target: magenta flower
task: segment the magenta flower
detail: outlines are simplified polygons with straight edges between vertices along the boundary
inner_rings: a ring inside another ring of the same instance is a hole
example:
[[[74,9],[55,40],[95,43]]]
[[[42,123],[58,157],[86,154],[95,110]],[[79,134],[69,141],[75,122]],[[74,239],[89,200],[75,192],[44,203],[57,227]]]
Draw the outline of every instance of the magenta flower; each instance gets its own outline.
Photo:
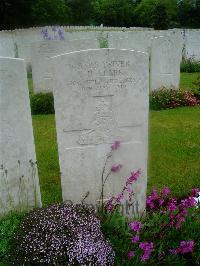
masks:
[[[180,243],[179,252],[183,254],[187,253],[191,253],[193,251],[194,245],[194,241],[192,240],[188,241],[181,241]]]
[[[133,243],[137,243],[139,240],[139,236],[137,235],[133,237],[132,240]]]
[[[128,186],[127,189],[128,193],[133,193],[133,190],[131,186]]]
[[[108,212],[112,212],[112,211],[114,207],[113,202],[113,198],[112,198],[107,202],[105,207]]]
[[[134,255],[134,251],[130,251],[127,256],[128,256],[129,261]]]
[[[142,228],[142,224],[140,222],[136,221],[132,222],[131,221],[130,225],[129,225],[131,230],[135,232],[139,232],[141,229]]]
[[[195,197],[199,197],[200,195],[200,189],[196,188],[193,188],[192,191],[192,196]]]
[[[168,203],[167,207],[168,211],[171,211],[172,212],[177,210],[177,203],[175,199],[172,199],[171,202]]]
[[[164,187],[162,190],[162,192],[161,192],[163,196],[167,196],[170,192],[170,189],[168,187]]]
[[[164,202],[164,199],[160,198],[159,201],[159,205],[162,206]]]
[[[193,252],[194,246],[194,241],[192,240],[188,241],[181,241],[178,248],[172,249],[169,250],[169,252],[175,255],[178,254],[182,254],[189,253]]]
[[[112,151],[113,150],[116,150],[120,147],[121,143],[121,141],[117,140],[115,141],[114,142],[111,146]]]
[[[197,202],[196,204],[196,201],[194,197],[188,197],[190,198],[183,199],[181,202],[180,207],[185,208],[191,208],[195,206],[196,206]]]
[[[121,202],[124,198],[124,196],[122,192],[120,193],[118,193],[116,197],[116,202]]]
[[[151,252],[152,254],[153,248],[154,246],[152,242],[148,243],[149,242],[143,242],[143,243],[141,242],[139,246],[143,251],[143,254],[140,259],[142,259],[140,260],[144,262],[146,261],[150,258]]]
[[[122,164],[116,164],[112,166],[111,169],[112,172],[117,172],[122,168]]]
[[[141,174],[141,170],[137,170],[136,172],[131,172],[131,176],[129,177],[128,178],[126,183],[126,187],[127,186],[133,183],[134,181],[135,183]]]

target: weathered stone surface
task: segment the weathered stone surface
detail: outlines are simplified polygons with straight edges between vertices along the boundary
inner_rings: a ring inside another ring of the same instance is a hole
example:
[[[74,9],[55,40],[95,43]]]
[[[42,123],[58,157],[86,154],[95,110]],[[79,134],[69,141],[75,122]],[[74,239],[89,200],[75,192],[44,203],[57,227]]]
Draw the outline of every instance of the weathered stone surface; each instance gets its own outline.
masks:
[[[142,176],[134,186],[134,190],[136,194],[136,201],[139,205],[139,211],[143,211],[145,207],[146,188],[147,180],[147,154],[148,122],[149,62],[148,55],[145,53],[127,50],[109,49],[96,49],[84,51],[74,52],[54,57],[52,59],[54,71],[54,95],[56,118],[57,135],[59,150],[59,158],[62,175],[62,191],[64,200],[71,200],[74,202],[80,202],[89,191],[89,194],[85,202],[95,205],[100,197],[101,187],[101,177],[107,154],[109,154],[111,143],[116,140],[120,140],[122,144],[120,149],[113,152],[113,156],[108,160],[108,164],[106,168],[107,173],[113,163],[123,163],[123,167],[119,173],[112,173],[107,184],[106,183],[104,198],[107,199],[121,191],[126,179],[133,170],[142,169]]]
[[[15,45],[11,34],[4,32],[0,34],[0,56],[5,57],[16,57],[15,54]]]
[[[128,49],[145,52],[148,52],[148,50],[151,44],[151,38],[153,37],[154,33],[154,31],[144,31],[140,30],[142,31],[133,31],[118,33],[120,32],[109,34],[108,39],[109,48]]]
[[[89,48],[91,49],[95,48],[99,48],[99,43],[97,39],[79,39],[75,40],[69,41],[62,40],[64,41],[48,40],[44,41],[33,44],[32,49],[32,58],[31,60],[32,64],[32,68],[33,86],[35,92],[49,92],[53,90],[52,85],[52,75],[51,64],[49,60],[52,56],[56,56],[56,55],[68,52],[79,50],[84,50]]]
[[[196,60],[200,60],[200,30],[198,29],[196,30],[185,30],[185,46],[186,58],[192,58]]]
[[[0,215],[8,212],[11,210],[32,208],[32,207],[41,205],[40,191],[38,181],[38,177],[35,152],[32,125],[29,97],[24,60],[7,58],[0,58],[0,148]]]
[[[158,89],[162,87],[170,87],[179,88],[180,76],[180,64],[182,56],[181,38],[173,35],[168,36],[164,36],[156,37],[152,39],[150,63],[150,90],[154,90]]]

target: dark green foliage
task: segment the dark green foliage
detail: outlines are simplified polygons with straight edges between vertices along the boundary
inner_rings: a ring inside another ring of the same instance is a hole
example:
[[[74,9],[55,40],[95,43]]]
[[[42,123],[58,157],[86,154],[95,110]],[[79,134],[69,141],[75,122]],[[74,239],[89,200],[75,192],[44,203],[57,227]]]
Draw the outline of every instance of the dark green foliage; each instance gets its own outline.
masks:
[[[157,29],[166,29],[170,27],[174,27],[178,24],[179,24],[177,20],[177,1],[175,0],[142,0],[137,6],[135,10],[136,19],[137,21],[137,25],[148,27],[154,27]]]
[[[87,25],[91,24],[92,20],[93,9],[92,5],[91,0],[65,0],[65,1],[68,7],[69,5],[70,11],[70,24],[75,25]]]
[[[33,23],[37,25],[46,25],[48,24],[61,25],[65,24],[69,22],[69,9],[66,5],[64,0],[35,0],[32,6],[32,11]]]
[[[94,12],[94,16],[97,22],[97,24],[99,24],[103,23],[104,25],[111,26],[131,26],[133,23],[132,19],[134,14],[134,9],[135,5],[134,5],[133,1],[129,0],[96,0],[94,1],[93,2]]]
[[[164,29],[176,27],[193,28],[200,28],[200,22],[199,16],[200,12],[200,0],[126,0],[14,0],[0,0],[0,29],[11,29],[23,27],[46,25],[59,25],[68,24],[75,25],[98,25],[102,24],[112,26],[136,26],[155,27],[157,29]]]
[[[159,30],[164,30],[168,29],[169,23],[169,17],[168,12],[166,6],[162,3],[157,3],[153,11],[152,20],[152,25],[154,29]]]
[[[1,0],[0,3],[0,30],[11,29],[19,28],[22,27],[26,26],[31,26],[33,23],[31,17],[31,12],[32,14],[31,8],[32,4],[36,1],[34,0]]]
[[[200,26],[200,18],[199,20],[200,12],[200,0],[180,0],[182,1],[178,1],[178,18],[182,27],[189,28],[199,28]]]
[[[181,72],[185,72],[190,73],[200,72],[200,61],[197,61],[192,58],[187,58],[189,59],[183,59],[181,63],[181,67],[180,68]]]
[[[55,113],[54,108],[54,103],[53,94],[51,93],[38,93],[36,94],[31,94],[30,97],[31,107],[31,111],[33,115],[38,114],[51,114]]]
[[[7,265],[6,262],[7,258],[6,258],[11,247],[11,243],[10,242],[13,237],[14,232],[18,229],[20,223],[24,216],[24,214],[22,213],[12,213],[2,219],[0,219],[0,265]]]

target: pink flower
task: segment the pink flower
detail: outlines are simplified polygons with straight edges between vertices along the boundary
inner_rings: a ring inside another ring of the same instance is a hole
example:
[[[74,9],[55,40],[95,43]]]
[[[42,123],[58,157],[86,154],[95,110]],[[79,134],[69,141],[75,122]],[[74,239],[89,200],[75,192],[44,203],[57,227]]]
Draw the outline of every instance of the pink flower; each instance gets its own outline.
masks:
[[[164,202],[164,199],[160,198],[159,201],[159,205],[162,206]]]
[[[134,255],[134,251],[130,251],[127,256],[128,256],[129,261]]]
[[[170,192],[170,189],[168,187],[164,187],[162,190],[162,192],[161,192],[163,196],[167,196]]]
[[[133,190],[131,186],[128,186],[127,189],[128,193],[133,193]]]
[[[112,172],[117,172],[122,168],[122,164],[116,164],[112,166],[111,169]]]
[[[133,243],[137,243],[139,240],[139,236],[137,235],[133,237],[132,240]]]
[[[177,204],[176,206],[177,203],[175,199],[172,199],[170,203],[169,201],[167,208],[169,209],[167,210],[172,212],[176,210],[177,210]]]
[[[181,241],[178,248],[168,250],[171,252],[171,253],[175,255],[180,253],[181,254],[189,253],[193,252],[194,246],[194,241],[192,240],[188,241]]]
[[[199,197],[200,195],[200,190],[197,188],[193,188],[192,191],[192,196],[195,197]]]
[[[180,244],[179,249],[179,253],[185,254],[186,253],[191,253],[193,251],[194,245],[194,241],[192,240],[188,241],[181,241]]]
[[[105,207],[108,212],[112,212],[112,211],[114,207],[113,202],[113,198],[112,198],[107,202]]]
[[[126,184],[127,186],[133,183],[133,182],[137,181],[137,180],[141,174],[141,172],[142,171],[138,170],[135,172],[131,172],[131,176],[129,177],[128,178]]]
[[[143,243],[141,242],[139,246],[143,251],[144,252],[140,259],[142,259],[140,260],[144,262],[146,261],[150,258],[151,252],[152,254],[153,248],[154,246],[152,242],[148,243],[149,242],[143,242]]]
[[[114,142],[111,146],[112,151],[113,150],[116,150],[120,147],[121,143],[121,141],[117,140],[115,141]]]
[[[191,208],[195,206],[196,205],[196,201],[194,197],[190,197],[182,200],[180,205],[181,205],[182,208]]]
[[[119,193],[116,197],[116,202],[121,202],[124,198],[124,197],[123,193]]]
[[[142,224],[140,222],[136,221],[132,222],[130,224],[130,229],[135,232],[139,232],[141,230],[142,226]]]

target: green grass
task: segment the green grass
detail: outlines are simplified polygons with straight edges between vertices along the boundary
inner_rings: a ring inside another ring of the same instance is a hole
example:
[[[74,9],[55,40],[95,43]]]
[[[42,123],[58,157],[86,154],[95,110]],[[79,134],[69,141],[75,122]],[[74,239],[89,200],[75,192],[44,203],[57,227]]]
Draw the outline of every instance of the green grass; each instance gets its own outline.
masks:
[[[188,188],[197,187],[200,183],[200,107],[186,107],[172,110],[156,111],[150,111],[149,150],[149,171],[148,190],[149,192],[154,185],[160,188],[166,185],[170,187],[174,194],[181,196],[188,192]],[[59,172],[58,156],[56,140],[55,124],[54,115],[37,115],[33,117],[33,122],[37,155],[37,156],[43,202],[45,205],[54,202],[59,202],[61,199],[61,194]]]
[[[180,88],[186,90],[190,89],[195,88],[195,85],[192,83],[196,81],[198,76],[200,76],[200,73],[196,72],[198,73],[181,73],[180,86]]]
[[[55,122],[54,115],[34,115],[33,118],[33,124],[35,140],[38,165],[38,169],[39,173],[43,204],[45,205],[49,204],[53,202],[60,202],[61,200],[60,176],[59,171],[58,154],[56,137]]]
[[[171,110],[157,111],[152,111],[150,114],[150,128],[149,135],[150,133],[149,148],[149,171],[148,190],[150,190],[152,186],[156,186],[160,188],[166,185],[170,187],[174,194],[181,196],[188,192],[189,189],[193,187],[198,187],[200,184],[200,113],[200,107],[186,107],[184,108],[179,108]]]
[[[4,266],[8,264],[4,261],[4,260],[10,248],[10,241],[13,237],[14,232],[16,231],[24,215],[23,213],[11,213],[11,214],[7,216],[2,219],[0,219],[0,266]]]

